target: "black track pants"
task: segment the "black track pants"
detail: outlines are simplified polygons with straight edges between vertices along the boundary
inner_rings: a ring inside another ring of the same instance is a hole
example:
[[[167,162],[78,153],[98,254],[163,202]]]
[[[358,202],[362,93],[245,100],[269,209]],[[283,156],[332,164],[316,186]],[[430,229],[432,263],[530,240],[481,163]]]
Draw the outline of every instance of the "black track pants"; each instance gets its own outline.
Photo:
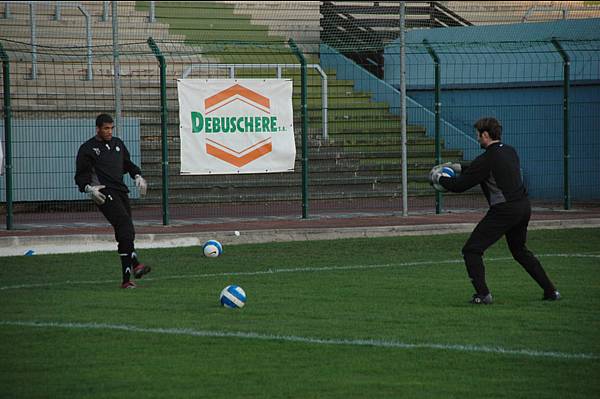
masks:
[[[462,250],[468,274],[477,293],[484,296],[489,293],[485,278],[485,269],[482,258],[484,251],[505,235],[508,245],[513,257],[539,285],[546,292],[554,291],[555,287],[549,279],[538,259],[526,248],[527,229],[531,214],[531,206],[527,197],[520,200],[496,205],[491,207],[484,218],[478,224],[467,241]]]
[[[135,232],[131,215],[131,209],[128,194],[123,192],[111,189],[103,189],[102,191],[106,196],[106,202],[98,207],[105,217],[114,228],[115,238],[118,243],[118,250],[119,254],[131,253],[134,252],[134,248]]]

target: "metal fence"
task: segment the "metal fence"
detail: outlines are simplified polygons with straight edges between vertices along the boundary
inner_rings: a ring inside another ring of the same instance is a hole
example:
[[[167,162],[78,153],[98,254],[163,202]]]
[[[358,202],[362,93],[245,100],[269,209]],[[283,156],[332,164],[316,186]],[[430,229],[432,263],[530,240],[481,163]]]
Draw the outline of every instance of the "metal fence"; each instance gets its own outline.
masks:
[[[600,181],[593,175],[600,170],[600,161],[591,153],[599,151],[600,138],[595,131],[599,125],[600,93],[600,40],[545,39],[532,41],[497,41],[451,42],[449,35],[441,36],[415,34],[407,45],[407,72],[408,120],[425,127],[428,133],[436,138],[443,160],[461,159],[467,161],[474,159],[481,151],[473,133],[473,122],[483,116],[494,116],[502,122],[504,130],[503,141],[516,147],[521,157],[521,171],[532,199],[541,202],[559,202],[568,210],[574,201],[591,203],[599,198]],[[386,49],[386,81],[395,87],[398,82],[398,45]]]
[[[407,192],[410,213],[482,208],[487,206],[477,188],[463,194],[436,195],[425,180],[430,167],[439,161],[470,161],[480,153],[471,125],[481,116],[495,116],[504,124],[504,141],[515,146],[521,155],[523,176],[535,203],[567,208],[600,199],[600,135],[596,133],[600,122],[600,42],[594,20],[573,25],[540,25],[502,35],[487,27],[415,30],[407,32],[406,56],[407,82],[407,186],[402,186],[402,151],[399,79],[399,46],[392,38],[376,45],[315,39],[312,28],[297,37],[299,52],[288,39],[295,33],[288,14],[313,15],[320,3],[282,6],[261,20],[278,19],[277,35],[239,11],[240,7],[216,2],[170,4],[166,3],[119,2],[119,47],[112,47],[111,7],[104,2],[84,2],[92,23],[92,45],[88,46],[81,12],[72,8],[61,10],[61,26],[55,27],[53,1],[38,10],[39,23],[35,45],[25,39],[29,2],[10,2],[11,18],[0,19],[0,43],[3,49],[3,80],[2,139],[8,167],[0,184],[0,211],[6,215],[6,226],[87,222],[104,220],[89,200],[72,183],[78,145],[95,134],[94,119],[101,111],[116,115],[117,135],[125,140],[136,163],[140,164],[150,186],[148,197],[141,198],[129,179],[136,219],[165,223],[221,217],[307,217],[315,214],[361,212],[401,212],[403,189]],[[183,78],[292,78],[297,154],[295,172],[245,175],[181,176],[177,79]],[[380,54],[377,74],[345,55],[348,51]],[[248,2],[246,11],[267,10],[262,2]],[[142,27],[127,30],[128,21],[145,21]],[[306,62],[304,91],[300,58]],[[80,20],[77,32],[64,29]],[[80,42],[68,45],[75,35]]]

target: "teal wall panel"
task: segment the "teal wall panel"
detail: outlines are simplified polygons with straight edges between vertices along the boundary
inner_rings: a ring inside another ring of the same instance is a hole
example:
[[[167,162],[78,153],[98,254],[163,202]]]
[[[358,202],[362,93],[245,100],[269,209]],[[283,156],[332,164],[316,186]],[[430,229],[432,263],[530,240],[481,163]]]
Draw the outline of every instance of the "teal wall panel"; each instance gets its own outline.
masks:
[[[13,186],[13,202],[24,201],[77,200],[88,199],[85,194],[80,193],[74,182],[75,162],[78,149],[83,142],[95,135],[95,119],[64,119],[34,120],[12,119]],[[134,163],[140,165],[140,124],[138,118],[122,118],[123,128],[120,136],[124,141],[130,152]],[[0,201],[6,201],[6,182],[4,176],[0,177]],[[125,181],[131,191],[132,198],[136,198],[138,194],[131,179],[125,176]],[[4,136],[4,120],[0,124],[0,128]]]

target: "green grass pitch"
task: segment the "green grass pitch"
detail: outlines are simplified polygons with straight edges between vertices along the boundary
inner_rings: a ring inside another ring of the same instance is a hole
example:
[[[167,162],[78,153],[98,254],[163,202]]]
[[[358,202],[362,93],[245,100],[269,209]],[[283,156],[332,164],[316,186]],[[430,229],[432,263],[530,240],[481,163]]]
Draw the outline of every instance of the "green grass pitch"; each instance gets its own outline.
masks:
[[[564,297],[556,303],[541,302],[542,292],[510,255],[505,243],[500,241],[486,253],[488,283],[496,301],[491,307],[466,304],[472,292],[460,254],[466,234],[225,246],[221,258],[204,258],[199,247],[139,250],[141,260],[154,266],[153,272],[138,282],[138,290],[119,290],[120,266],[116,252],[0,258],[0,398],[379,398],[600,398],[600,229],[531,230],[528,245],[537,254]],[[229,283],[243,286],[249,298],[245,307],[234,311],[218,306],[219,292]]]

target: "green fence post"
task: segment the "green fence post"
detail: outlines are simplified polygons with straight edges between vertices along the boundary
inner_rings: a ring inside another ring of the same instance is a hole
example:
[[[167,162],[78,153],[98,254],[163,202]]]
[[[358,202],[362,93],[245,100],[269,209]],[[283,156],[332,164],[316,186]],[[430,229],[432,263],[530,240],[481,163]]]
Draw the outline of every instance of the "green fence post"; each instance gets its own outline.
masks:
[[[163,225],[169,225],[169,194],[168,190],[169,172],[168,168],[169,164],[168,159],[168,112],[167,103],[166,80],[166,62],[164,56],[151,36],[149,37],[147,43],[155,55],[159,63],[160,69],[161,113],[161,126],[162,148],[162,203]]]
[[[4,109],[5,143],[5,165],[6,199],[7,214],[6,219],[6,226],[7,230],[13,229],[13,208],[12,193],[13,189],[12,184],[12,136],[11,132],[12,124],[12,118],[10,84],[10,70],[9,58],[0,42],[0,58],[2,59],[3,81],[3,86],[4,100],[3,105]]]
[[[441,75],[440,60],[434,50],[426,39],[424,39],[423,43],[432,59],[434,63],[435,87],[434,111],[435,117],[435,163],[438,164],[442,163],[441,156],[441,138],[440,136],[441,104],[440,100],[441,96]],[[440,214],[442,210],[442,204],[443,198],[441,192],[435,190],[436,214]]]
[[[293,39],[290,38],[288,44],[300,62],[301,66],[301,110],[302,132],[302,212],[302,218],[305,219],[308,217],[308,182],[309,178],[308,169],[308,130],[307,107],[307,69],[305,57],[297,46]]]
[[[570,58],[556,38],[552,38],[552,43],[559,53],[563,61],[563,175],[564,209],[567,210],[571,208],[570,182],[569,175],[569,161],[570,157],[569,142],[569,97],[570,75]]]

